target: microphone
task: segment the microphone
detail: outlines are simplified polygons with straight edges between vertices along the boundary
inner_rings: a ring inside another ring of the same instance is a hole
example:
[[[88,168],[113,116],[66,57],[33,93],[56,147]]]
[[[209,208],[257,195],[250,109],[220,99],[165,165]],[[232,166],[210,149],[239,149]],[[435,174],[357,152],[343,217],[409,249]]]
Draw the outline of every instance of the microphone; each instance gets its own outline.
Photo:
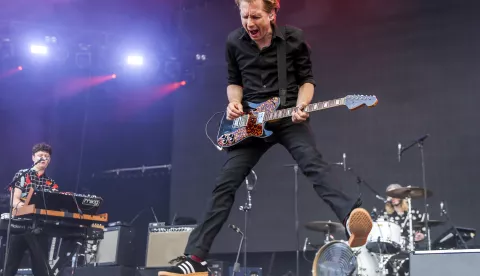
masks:
[[[401,162],[402,146],[401,143],[398,143],[398,162]]]
[[[378,195],[375,196],[375,197],[380,200],[384,202],[385,203],[387,203],[389,200],[382,197]]]
[[[430,136],[430,134],[427,134],[417,140],[417,142],[422,142]]]
[[[38,159],[34,164],[34,166],[43,161],[45,161],[47,160],[42,157]]]
[[[243,236],[244,235],[242,231],[236,226],[232,224],[229,224],[228,227],[232,229],[236,232]]]
[[[305,252],[307,248],[308,240],[308,236],[305,240],[304,247],[303,248],[303,252]]]

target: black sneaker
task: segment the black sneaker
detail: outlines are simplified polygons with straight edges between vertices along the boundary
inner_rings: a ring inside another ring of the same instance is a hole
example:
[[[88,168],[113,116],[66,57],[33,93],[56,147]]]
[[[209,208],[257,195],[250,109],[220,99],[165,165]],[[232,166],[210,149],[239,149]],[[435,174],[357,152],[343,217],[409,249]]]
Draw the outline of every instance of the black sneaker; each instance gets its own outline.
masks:
[[[208,271],[207,262],[203,262],[199,263],[185,256],[181,256],[169,262],[170,264],[177,263],[177,264],[162,271],[158,271],[158,276],[171,276],[179,275],[202,276],[208,276]]]

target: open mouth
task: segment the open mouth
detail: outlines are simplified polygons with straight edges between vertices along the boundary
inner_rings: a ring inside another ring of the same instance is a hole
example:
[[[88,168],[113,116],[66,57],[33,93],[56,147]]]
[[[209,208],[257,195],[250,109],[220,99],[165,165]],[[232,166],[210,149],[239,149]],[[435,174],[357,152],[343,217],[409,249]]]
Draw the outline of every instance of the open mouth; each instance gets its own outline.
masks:
[[[257,36],[259,34],[259,30],[249,30],[250,35],[253,36]]]

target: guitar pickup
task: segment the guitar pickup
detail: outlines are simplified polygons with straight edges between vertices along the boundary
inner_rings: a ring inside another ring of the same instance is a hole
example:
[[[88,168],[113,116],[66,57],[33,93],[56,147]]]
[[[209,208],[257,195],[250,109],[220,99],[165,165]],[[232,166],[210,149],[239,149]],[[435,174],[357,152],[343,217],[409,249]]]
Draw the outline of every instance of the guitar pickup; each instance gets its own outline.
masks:
[[[246,126],[249,118],[249,115],[243,115],[245,116],[241,116],[236,119],[233,120],[232,128],[238,128]]]
[[[257,113],[257,121],[256,119],[257,124],[263,124],[265,115],[265,112],[261,112]]]

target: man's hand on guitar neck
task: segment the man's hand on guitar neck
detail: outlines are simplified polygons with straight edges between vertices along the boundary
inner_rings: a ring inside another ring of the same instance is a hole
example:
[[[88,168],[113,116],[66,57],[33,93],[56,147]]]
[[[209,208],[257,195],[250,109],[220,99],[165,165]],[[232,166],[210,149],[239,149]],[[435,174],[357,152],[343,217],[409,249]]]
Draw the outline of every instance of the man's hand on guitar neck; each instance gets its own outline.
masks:
[[[245,114],[243,112],[243,107],[241,103],[239,102],[230,102],[227,107],[226,113],[227,112],[226,116],[228,120],[233,120]]]
[[[309,116],[309,113],[303,111],[307,105],[308,104],[303,103],[299,105],[297,105],[297,106],[292,113],[292,121],[295,123],[299,123],[303,122],[307,120]]]

